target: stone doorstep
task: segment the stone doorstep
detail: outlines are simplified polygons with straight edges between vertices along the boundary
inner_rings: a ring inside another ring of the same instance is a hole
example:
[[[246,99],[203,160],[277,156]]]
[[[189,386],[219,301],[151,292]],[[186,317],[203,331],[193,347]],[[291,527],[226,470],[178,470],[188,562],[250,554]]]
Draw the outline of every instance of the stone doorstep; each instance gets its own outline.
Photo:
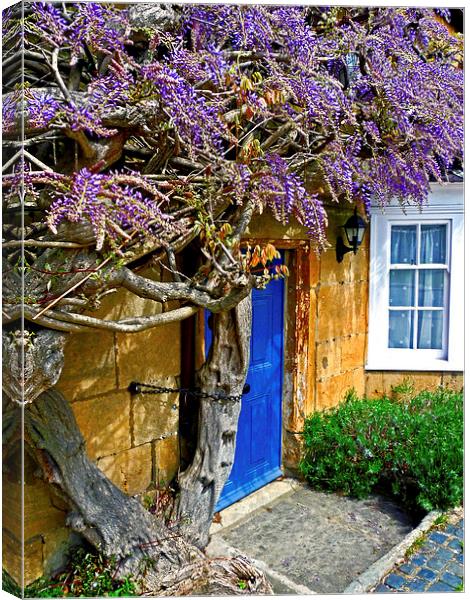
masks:
[[[262,508],[271,502],[287,494],[291,494],[301,486],[300,482],[291,478],[286,478],[281,480],[275,480],[230,506],[220,512],[220,523],[213,522],[209,531],[211,536],[233,526],[238,525],[252,516],[255,511]]]
[[[275,500],[292,493],[302,485],[295,479],[287,478],[272,482],[230,506],[220,512],[220,523],[212,523],[210,530],[211,540],[206,549],[207,555],[213,557],[224,555],[231,556],[244,555],[245,553],[231,546],[218,536],[214,538],[214,534],[221,532],[235,526],[252,517],[253,513]],[[272,585],[283,594],[309,595],[317,593],[307,587],[292,581],[284,575],[272,569],[262,561],[249,557],[252,562],[265,573]]]
[[[254,512],[285,495],[292,493],[301,486],[300,482],[294,479],[286,478],[287,479],[272,482],[220,512],[221,522],[212,524],[210,530],[211,540],[205,551],[211,557],[224,555],[229,556],[244,555],[244,553],[229,545],[219,537],[214,537],[215,534],[239,524],[250,518]],[[429,531],[437,517],[443,513],[437,511],[432,511],[426,515],[418,526],[414,529],[398,544],[373,564],[344,590],[342,594],[360,594],[365,593],[380,583],[381,579],[404,557],[407,550],[421,534]],[[255,565],[264,571],[271,582],[278,585],[289,593],[300,595],[318,594],[305,586],[295,583],[284,575],[272,569],[262,561],[249,557]]]

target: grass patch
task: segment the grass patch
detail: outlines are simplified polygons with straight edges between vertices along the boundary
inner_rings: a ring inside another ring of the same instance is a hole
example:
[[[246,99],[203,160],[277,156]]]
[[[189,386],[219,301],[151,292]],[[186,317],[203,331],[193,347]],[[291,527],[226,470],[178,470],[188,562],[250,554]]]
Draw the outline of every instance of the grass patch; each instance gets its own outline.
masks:
[[[443,529],[447,524],[449,520],[449,516],[447,514],[444,514],[440,515],[434,520],[432,528],[435,529]]]
[[[413,555],[423,546],[426,541],[427,537],[427,532],[426,534],[422,534],[409,546],[405,552],[405,558],[407,559],[411,557]]]
[[[50,598],[73,597],[128,597],[137,595],[135,583],[132,578],[119,579],[115,576],[116,570],[116,563],[114,559],[106,559],[100,554],[83,548],[79,548],[65,571],[50,579],[43,577],[25,587],[24,598]],[[21,589],[7,573],[3,570],[3,589],[13,595],[21,597]]]
[[[361,499],[375,491],[392,495],[405,509],[417,513],[434,509],[444,510],[461,504],[463,496],[463,394],[442,388],[435,391],[412,394],[408,383],[405,389],[394,389],[396,398],[359,399],[353,391],[349,391],[342,405],[326,411],[313,413],[306,421],[304,431],[304,453],[300,465],[300,471],[311,485],[318,489],[341,492]]]

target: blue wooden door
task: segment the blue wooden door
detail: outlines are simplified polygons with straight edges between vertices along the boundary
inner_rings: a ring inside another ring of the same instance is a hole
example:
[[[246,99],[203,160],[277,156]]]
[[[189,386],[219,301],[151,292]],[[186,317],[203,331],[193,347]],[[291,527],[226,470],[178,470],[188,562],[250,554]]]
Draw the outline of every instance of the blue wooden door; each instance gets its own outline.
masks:
[[[250,360],[247,383],[250,387],[249,392],[243,395],[239,424],[237,432],[234,464],[215,510],[221,510],[277,478],[281,473],[281,416],[283,372],[283,303],[284,281],[281,279],[270,282],[265,290],[253,290],[253,315]],[[206,326],[206,342],[210,343],[210,329]]]

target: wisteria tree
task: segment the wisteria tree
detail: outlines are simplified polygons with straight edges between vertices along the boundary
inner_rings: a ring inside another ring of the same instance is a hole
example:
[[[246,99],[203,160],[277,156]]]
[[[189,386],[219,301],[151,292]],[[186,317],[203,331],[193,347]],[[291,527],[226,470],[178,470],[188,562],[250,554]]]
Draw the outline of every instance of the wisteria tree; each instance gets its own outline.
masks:
[[[43,469],[44,477],[64,495],[70,506],[68,524],[108,555],[118,556],[120,573],[135,572],[145,564],[144,588],[169,594],[229,589],[234,593],[270,589],[261,575],[245,562],[206,562],[198,549],[206,545],[214,507],[232,465],[241,393],[247,372],[251,318],[250,292],[287,273],[268,267],[278,251],[271,245],[249,248],[242,241],[253,214],[269,210],[282,224],[297,218],[322,251],[328,219],[321,200],[352,203],[367,214],[372,196],[385,205],[391,197],[425,207],[430,180],[444,181],[450,166],[462,156],[463,106],[462,40],[446,28],[447,11],[426,9],[143,4],[43,3],[35,1],[3,11],[4,260],[4,388],[9,399],[5,422],[7,444],[15,438],[20,415],[24,414],[26,440]],[[93,329],[130,333],[189,317],[202,308],[213,312],[213,344],[196,381],[202,395],[197,449],[192,463],[180,477],[173,515],[183,535],[178,535],[115,487],[85,455],[83,440],[66,400],[53,387],[60,375],[66,336]],[[110,321],[91,316],[103,295],[119,287],[156,302],[178,301],[178,308],[151,316]],[[142,268],[158,261],[172,274],[172,281],[156,282],[141,274]],[[254,583],[241,591],[237,584],[240,568],[250,572]],[[186,250],[195,258],[193,269],[182,268],[180,257]]]

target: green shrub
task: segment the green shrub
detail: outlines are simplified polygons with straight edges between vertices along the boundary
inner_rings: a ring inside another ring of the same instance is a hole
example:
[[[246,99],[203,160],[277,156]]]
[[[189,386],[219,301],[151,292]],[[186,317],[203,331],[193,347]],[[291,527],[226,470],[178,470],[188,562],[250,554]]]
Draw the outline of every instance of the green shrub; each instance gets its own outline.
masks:
[[[435,391],[407,394],[405,400],[399,401],[384,397],[379,399],[360,399],[350,391],[341,405],[327,411],[314,413],[306,421],[304,431],[304,454],[300,464],[300,471],[315,488],[342,492],[360,499],[377,490],[392,494],[406,509],[446,509],[462,502],[463,494],[463,394],[440,388]]]
[[[131,578],[119,579],[115,577],[116,565],[114,560],[107,559],[94,551],[88,551],[80,547],[75,553],[71,562],[66,570],[52,579],[40,578],[25,588],[24,598],[77,597],[127,597],[136,595],[135,585]]]

